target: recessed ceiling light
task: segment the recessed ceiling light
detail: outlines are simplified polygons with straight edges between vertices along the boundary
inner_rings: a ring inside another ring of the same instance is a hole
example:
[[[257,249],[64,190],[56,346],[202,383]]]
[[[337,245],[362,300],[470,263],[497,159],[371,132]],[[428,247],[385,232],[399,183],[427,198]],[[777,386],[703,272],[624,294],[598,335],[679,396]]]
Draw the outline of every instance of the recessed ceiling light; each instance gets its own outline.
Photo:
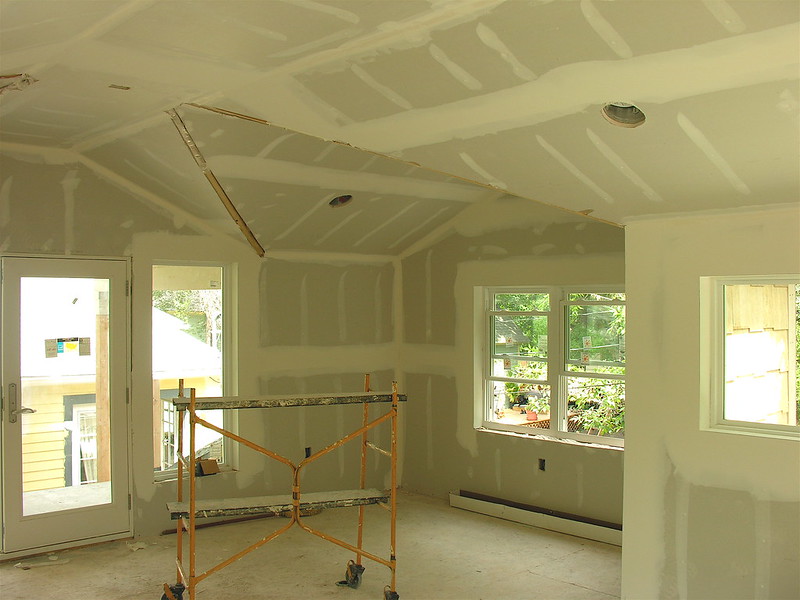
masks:
[[[639,108],[632,104],[624,102],[613,102],[605,105],[602,109],[602,113],[605,119],[614,125],[623,127],[632,128],[637,127],[644,123],[646,119],[645,115]]]
[[[352,198],[352,195],[347,194],[345,195],[338,196],[334,198],[329,202],[329,206],[336,208],[343,206],[350,202]]]

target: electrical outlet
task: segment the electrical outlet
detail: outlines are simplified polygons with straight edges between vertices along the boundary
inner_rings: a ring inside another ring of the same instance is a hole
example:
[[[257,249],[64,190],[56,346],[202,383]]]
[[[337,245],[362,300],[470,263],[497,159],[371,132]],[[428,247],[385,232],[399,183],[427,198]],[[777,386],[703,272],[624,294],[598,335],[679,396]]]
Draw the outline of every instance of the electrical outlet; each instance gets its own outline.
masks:
[[[538,458],[538,468],[541,472],[546,470],[546,460],[542,458]]]
[[[308,458],[311,456],[311,447],[306,447],[305,450],[305,457]]]

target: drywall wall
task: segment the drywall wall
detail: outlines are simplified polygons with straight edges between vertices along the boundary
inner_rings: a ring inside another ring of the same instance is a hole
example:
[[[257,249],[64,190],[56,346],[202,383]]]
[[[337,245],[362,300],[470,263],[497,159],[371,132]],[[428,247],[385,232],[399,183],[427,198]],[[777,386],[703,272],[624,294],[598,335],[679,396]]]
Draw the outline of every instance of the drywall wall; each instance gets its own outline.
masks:
[[[623,451],[479,431],[474,428],[475,395],[473,375],[474,355],[474,286],[497,285],[559,285],[624,284],[623,230],[594,222],[564,219],[536,205],[512,200],[504,211],[505,201],[494,201],[476,207],[455,222],[453,234],[403,260],[404,341],[401,358],[409,400],[406,426],[404,488],[441,497],[458,488],[602,520],[621,523],[622,514]],[[546,458],[548,470],[540,473],[536,467],[538,458]]]
[[[800,273],[800,208],[796,206],[771,210],[722,213],[631,222],[626,228],[627,334],[628,355],[623,554],[623,598],[798,598],[800,594],[800,445],[795,441],[699,430],[701,401],[699,277],[704,276]]]
[[[364,373],[370,373],[373,390],[389,390],[395,377],[392,314],[393,263],[385,261],[376,262],[357,258],[320,263],[299,252],[294,258],[258,258],[249,247],[225,237],[177,236],[157,233],[137,237],[134,246],[134,277],[145,292],[134,291],[134,314],[146,319],[145,331],[149,330],[149,285],[152,263],[160,261],[204,261],[235,266],[234,303],[237,321],[233,343],[237,390],[240,395],[279,394],[307,394],[364,390]],[[238,434],[299,463],[307,449],[316,452],[361,425],[362,412],[358,406],[331,406],[325,407],[238,411]],[[234,448],[234,470],[200,480],[198,494],[202,497],[235,497],[287,493],[291,488],[291,471],[284,465],[241,446]],[[160,531],[170,526],[163,504],[175,497],[175,482],[154,483],[148,455],[151,420],[149,400],[134,407],[134,456],[145,454],[149,460],[135,460],[134,471],[138,500],[134,507],[137,536]],[[311,464],[302,474],[303,489],[314,491],[358,486],[359,447],[355,441]],[[135,389],[149,390],[150,335],[144,334],[134,338]],[[367,485],[384,486],[388,475],[388,460],[376,455],[368,464]],[[375,435],[375,442],[388,448],[388,429]],[[136,431],[147,432],[142,440],[137,439]]]
[[[78,162],[62,164],[47,164],[47,155],[12,155],[2,154],[0,160],[0,251],[23,253],[52,253],[68,255],[121,256],[131,254],[131,238],[137,233],[145,231],[179,231],[182,224],[175,223],[171,215],[146,204],[125,190],[118,189]]]

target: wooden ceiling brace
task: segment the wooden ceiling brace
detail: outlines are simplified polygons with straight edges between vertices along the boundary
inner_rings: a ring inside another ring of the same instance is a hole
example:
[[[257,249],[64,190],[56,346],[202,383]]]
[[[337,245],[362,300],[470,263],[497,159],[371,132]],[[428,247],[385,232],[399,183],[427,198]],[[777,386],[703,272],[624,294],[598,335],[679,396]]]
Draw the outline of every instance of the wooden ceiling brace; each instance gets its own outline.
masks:
[[[240,229],[247,240],[260,257],[265,256],[265,251],[243,218],[240,214],[212,171],[207,165],[206,161],[181,118],[174,108],[165,111],[170,117],[195,161],[215,191],[229,214]]]

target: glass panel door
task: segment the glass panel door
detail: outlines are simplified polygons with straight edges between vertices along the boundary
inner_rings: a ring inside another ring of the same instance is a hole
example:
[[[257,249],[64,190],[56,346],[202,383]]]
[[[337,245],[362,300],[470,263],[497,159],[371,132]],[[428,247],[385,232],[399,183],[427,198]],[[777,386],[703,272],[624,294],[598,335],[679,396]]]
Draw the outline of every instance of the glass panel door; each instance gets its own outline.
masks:
[[[129,530],[127,454],[127,347],[126,343],[127,305],[125,290],[127,264],[123,261],[3,258],[3,494],[4,552],[26,549],[97,537]]]

